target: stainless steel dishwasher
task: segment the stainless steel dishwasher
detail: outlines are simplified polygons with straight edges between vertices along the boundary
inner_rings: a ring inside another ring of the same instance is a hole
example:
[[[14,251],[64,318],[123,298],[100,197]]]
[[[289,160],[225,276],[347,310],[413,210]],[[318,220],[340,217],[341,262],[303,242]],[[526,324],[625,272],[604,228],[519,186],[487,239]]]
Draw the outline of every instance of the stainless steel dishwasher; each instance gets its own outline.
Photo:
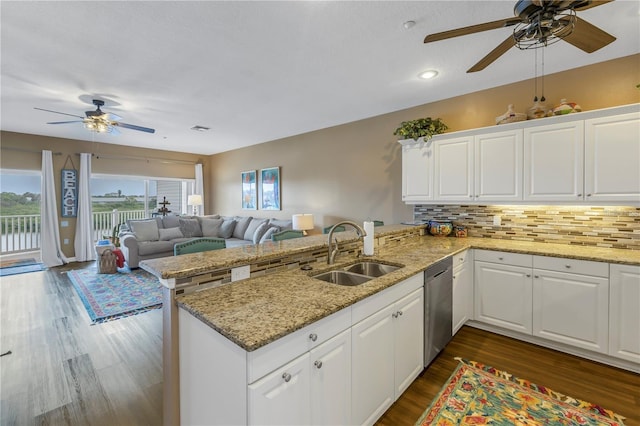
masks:
[[[427,367],[452,338],[452,288],[453,284],[452,269],[452,257],[448,257],[429,267],[425,272],[425,315],[424,340],[425,344],[424,357],[424,366]]]

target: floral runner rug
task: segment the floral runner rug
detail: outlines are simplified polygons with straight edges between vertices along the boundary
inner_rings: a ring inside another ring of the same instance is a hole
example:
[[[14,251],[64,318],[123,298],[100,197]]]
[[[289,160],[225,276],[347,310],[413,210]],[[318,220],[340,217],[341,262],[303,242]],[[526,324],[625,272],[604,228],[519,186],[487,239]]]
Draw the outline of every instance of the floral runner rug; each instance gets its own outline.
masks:
[[[549,389],[515,377],[510,374],[476,362],[456,358],[460,363],[440,392],[416,424],[416,426],[492,425],[591,425],[622,426],[624,418],[610,411],[593,404],[566,396]]]
[[[86,310],[93,324],[115,320],[162,307],[162,287],[157,277],[141,269],[132,270],[120,268],[116,274],[100,274],[93,268],[78,270],[72,270],[67,273]]]

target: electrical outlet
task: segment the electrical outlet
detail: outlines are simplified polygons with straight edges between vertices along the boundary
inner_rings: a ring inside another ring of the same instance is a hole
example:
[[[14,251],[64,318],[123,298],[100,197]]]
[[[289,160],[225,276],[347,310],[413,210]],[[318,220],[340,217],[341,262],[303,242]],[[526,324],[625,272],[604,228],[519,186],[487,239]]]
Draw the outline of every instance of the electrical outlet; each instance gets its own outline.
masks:
[[[231,282],[250,278],[250,264],[245,266],[234,268],[232,268],[231,273]]]
[[[501,216],[497,215],[494,215],[493,218],[493,225],[496,226],[501,226]]]
[[[70,239],[66,238],[63,240],[63,244],[67,245],[69,244],[69,240]]]
[[[69,222],[65,220],[63,220],[62,222],[61,220],[60,226],[63,227],[67,227],[69,226]]]

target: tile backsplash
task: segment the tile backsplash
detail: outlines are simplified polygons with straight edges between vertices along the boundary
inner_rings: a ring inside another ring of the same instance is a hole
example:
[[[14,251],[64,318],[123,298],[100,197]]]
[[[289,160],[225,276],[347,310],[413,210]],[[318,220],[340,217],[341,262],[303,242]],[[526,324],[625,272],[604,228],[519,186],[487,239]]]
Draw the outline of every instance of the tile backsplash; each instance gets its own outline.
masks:
[[[414,221],[438,220],[449,221],[466,226],[470,237],[494,238],[590,246],[640,250],[640,208],[623,206],[558,206],[486,205],[415,205],[414,210]],[[496,215],[501,217],[501,226],[493,226],[493,220]]]

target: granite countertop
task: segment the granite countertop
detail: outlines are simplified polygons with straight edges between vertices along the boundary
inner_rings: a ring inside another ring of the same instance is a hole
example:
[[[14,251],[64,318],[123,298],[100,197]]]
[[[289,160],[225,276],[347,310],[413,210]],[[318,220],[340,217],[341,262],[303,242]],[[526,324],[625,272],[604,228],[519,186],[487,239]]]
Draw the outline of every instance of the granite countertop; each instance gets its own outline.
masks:
[[[320,264],[312,271],[293,270],[271,274],[236,282],[196,293],[175,298],[178,305],[247,351],[253,351],[290,333],[351,305],[424,270],[432,264],[446,257],[469,248],[483,249],[615,263],[640,265],[640,251],[506,240],[475,238],[439,238],[427,236],[412,238],[398,247],[380,249],[378,255],[366,258],[403,267],[382,277],[376,278],[358,286],[350,287],[328,283],[309,277],[327,270],[346,266],[357,261],[354,257],[339,256],[335,265]],[[258,252],[263,251],[267,257],[282,253],[282,249],[252,246],[253,253],[247,255],[246,259],[261,258]],[[301,245],[292,247],[293,251],[301,249]],[[355,236],[344,235],[344,240]],[[237,259],[227,261],[236,263]],[[174,259],[169,265],[176,263]]]

